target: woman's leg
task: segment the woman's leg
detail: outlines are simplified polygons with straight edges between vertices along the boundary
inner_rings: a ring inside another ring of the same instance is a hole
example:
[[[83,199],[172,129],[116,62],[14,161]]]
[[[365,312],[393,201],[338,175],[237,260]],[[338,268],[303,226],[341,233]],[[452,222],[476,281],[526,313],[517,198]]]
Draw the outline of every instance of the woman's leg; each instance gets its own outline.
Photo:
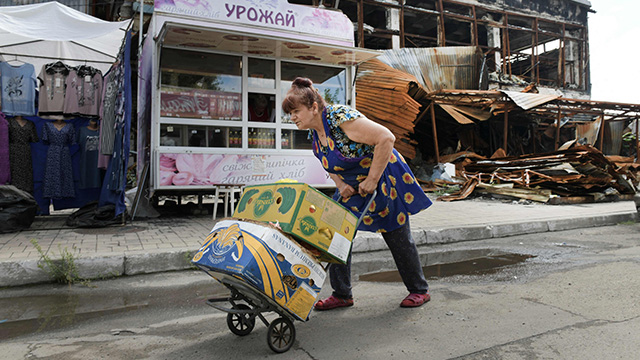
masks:
[[[351,279],[351,253],[347,260],[347,264],[338,264],[334,263],[330,264],[329,269],[330,284],[331,284],[333,291],[333,296],[343,299],[347,299],[352,298]]]
[[[424,294],[428,292],[428,284],[424,276],[417,247],[412,237],[408,218],[406,224],[400,228],[390,232],[382,233],[384,239],[391,252],[399,272],[404,283],[410,293],[415,293]]]

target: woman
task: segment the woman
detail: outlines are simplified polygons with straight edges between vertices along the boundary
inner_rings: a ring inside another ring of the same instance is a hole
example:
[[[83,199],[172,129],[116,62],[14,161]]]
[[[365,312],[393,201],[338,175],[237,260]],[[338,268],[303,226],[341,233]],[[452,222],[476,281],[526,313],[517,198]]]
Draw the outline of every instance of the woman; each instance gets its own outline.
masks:
[[[401,303],[401,307],[417,307],[430,300],[427,283],[422,270],[418,252],[410,232],[409,216],[430,206],[431,202],[417,183],[410,169],[402,157],[394,148],[395,137],[387,128],[368,119],[358,111],[343,105],[325,105],[324,100],[308,78],[296,78],[283,102],[282,107],[299,129],[309,129],[312,137],[314,153],[337,186],[335,198],[342,196],[341,203],[359,217],[371,194],[377,189],[377,195],[357,230],[380,232],[391,251],[403,281],[410,294]],[[351,282],[351,255],[346,265],[332,264],[329,269],[333,294],[328,298],[315,303],[316,310],[328,310],[353,305]]]

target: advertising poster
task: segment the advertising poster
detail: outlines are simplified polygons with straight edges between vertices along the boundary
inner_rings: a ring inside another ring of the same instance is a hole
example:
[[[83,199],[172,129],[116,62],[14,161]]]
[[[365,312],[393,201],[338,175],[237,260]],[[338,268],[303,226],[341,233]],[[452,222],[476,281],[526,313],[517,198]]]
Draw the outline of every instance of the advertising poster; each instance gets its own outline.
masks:
[[[218,184],[234,184],[255,185],[275,182],[282,179],[290,179],[315,186],[322,185],[335,185],[314,155],[302,156],[258,155],[202,154],[188,154],[162,153],[160,156],[159,187],[182,186],[204,186]]]

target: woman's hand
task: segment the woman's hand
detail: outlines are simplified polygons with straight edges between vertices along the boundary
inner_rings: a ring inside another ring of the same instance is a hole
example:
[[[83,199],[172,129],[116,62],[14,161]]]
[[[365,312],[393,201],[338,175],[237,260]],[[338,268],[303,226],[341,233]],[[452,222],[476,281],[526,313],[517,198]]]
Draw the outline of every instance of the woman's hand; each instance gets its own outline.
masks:
[[[348,198],[352,196],[356,193],[355,189],[351,186],[345,183],[342,184],[345,184],[341,187],[338,187],[340,194],[344,199]]]
[[[336,185],[337,189],[338,189],[341,196],[346,199],[354,195],[356,192],[354,188],[343,181],[335,174],[330,173],[329,175],[332,179]]]
[[[367,178],[358,185],[358,193],[362,196],[364,197],[368,195],[368,194],[372,194],[377,188],[377,180],[370,176],[367,177]]]

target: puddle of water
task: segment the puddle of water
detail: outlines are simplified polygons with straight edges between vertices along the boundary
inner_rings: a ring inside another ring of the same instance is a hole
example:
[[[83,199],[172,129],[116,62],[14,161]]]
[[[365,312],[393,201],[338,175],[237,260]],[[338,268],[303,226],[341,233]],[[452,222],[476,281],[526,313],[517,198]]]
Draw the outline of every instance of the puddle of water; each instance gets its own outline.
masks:
[[[478,258],[455,262],[440,264],[436,264],[423,267],[423,271],[427,279],[435,279],[457,275],[483,275],[496,273],[506,266],[518,264],[536,256],[524,254],[509,254],[486,256]],[[383,282],[401,282],[402,280],[397,270],[366,274],[359,277],[360,281]]]
[[[0,341],[18,336],[46,331],[61,329],[87,321],[95,318],[145,309],[174,307],[181,306],[202,306],[205,300],[213,296],[222,296],[228,292],[213,280],[212,282],[204,282],[186,287],[177,287],[157,289],[136,290],[124,289],[106,292],[99,289],[91,289],[84,291],[73,291],[41,295],[0,298]]]

